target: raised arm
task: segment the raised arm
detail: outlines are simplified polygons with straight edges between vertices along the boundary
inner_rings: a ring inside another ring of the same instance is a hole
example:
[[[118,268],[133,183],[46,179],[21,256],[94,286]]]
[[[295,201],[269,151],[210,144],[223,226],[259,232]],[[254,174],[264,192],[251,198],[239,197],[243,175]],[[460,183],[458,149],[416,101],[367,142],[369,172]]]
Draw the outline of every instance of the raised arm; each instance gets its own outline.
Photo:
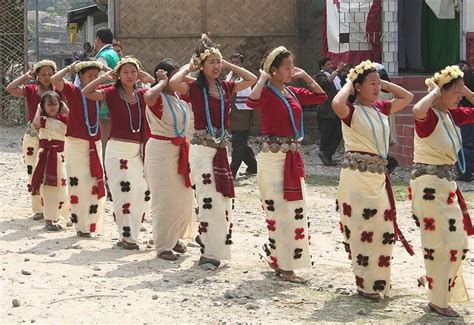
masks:
[[[91,82],[86,86],[82,89],[82,94],[87,98],[91,100],[97,101],[101,101],[105,100],[105,97],[103,92],[99,90],[96,90],[97,87],[103,84],[107,81],[112,81],[116,80],[116,73],[113,69],[107,72],[107,73]]]
[[[24,86],[23,86],[26,81],[31,80],[35,78],[35,74],[34,71],[28,71],[16,79],[6,86],[5,90],[11,94],[18,97],[23,97],[24,95]]]
[[[241,77],[243,79],[235,83],[234,92],[237,92],[252,86],[257,81],[257,77],[252,73],[244,68],[238,66],[228,62],[226,60],[222,60],[222,69],[230,70],[235,74]]]
[[[65,82],[64,77],[68,74],[70,74],[74,72],[74,68],[78,61],[75,61],[75,62],[59,71],[54,74],[51,78],[51,82],[54,87],[59,91],[61,92],[64,88],[64,84]]]
[[[434,101],[441,95],[441,91],[438,85],[433,82],[431,82],[432,89],[430,92],[414,105],[413,112],[413,114],[417,119],[422,120],[426,117],[427,111],[428,111],[430,107],[432,107]]]
[[[179,71],[175,73],[169,81],[169,84],[172,89],[182,95],[187,95],[189,91],[189,86],[187,82],[186,82],[188,74],[197,70],[197,68],[195,64],[194,63],[194,57],[192,57],[189,63],[183,66]]]
[[[150,74],[145,71],[140,69],[139,72],[139,80],[143,82],[144,83],[150,84],[155,82],[155,80]]]
[[[391,109],[391,113],[395,113],[401,110],[411,103],[414,97],[412,93],[401,87],[393,83],[385,81],[386,80],[381,80],[381,85],[383,89],[393,94],[395,98],[392,100]]]
[[[347,104],[348,99],[350,95],[354,94],[354,89],[353,85],[351,81],[346,81],[346,83],[336,95],[333,100],[331,105],[333,110],[337,116],[341,119],[342,119],[346,118],[349,114],[350,113],[350,109],[348,105]]]
[[[307,72],[300,68],[296,67],[294,67],[293,72],[293,78],[300,79],[304,81],[311,90],[314,93],[325,94],[325,92],[321,87]]]
[[[472,104],[474,104],[474,92],[473,92],[466,86],[464,86],[463,93],[463,97],[464,97]]]
[[[160,69],[156,72],[157,80],[158,78],[158,83],[151,88],[145,92],[144,97],[145,104],[149,106],[153,106],[156,102],[161,93],[168,83],[168,80],[167,75],[165,70]]]
[[[263,87],[265,87],[267,82],[271,79],[271,76],[262,70],[260,68],[260,75],[258,79],[249,96],[249,99],[254,100],[256,101],[260,99],[261,94]]]

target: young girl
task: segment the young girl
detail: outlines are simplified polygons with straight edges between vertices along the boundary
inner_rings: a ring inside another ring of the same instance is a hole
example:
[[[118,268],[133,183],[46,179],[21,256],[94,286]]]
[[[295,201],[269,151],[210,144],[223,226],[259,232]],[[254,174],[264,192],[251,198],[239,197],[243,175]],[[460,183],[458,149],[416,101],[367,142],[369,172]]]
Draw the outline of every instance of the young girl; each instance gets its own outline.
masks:
[[[426,81],[429,93],[414,106],[413,113],[415,120],[414,161],[410,191],[412,200],[413,218],[420,229],[426,275],[418,279],[419,283],[428,288],[429,308],[433,311],[444,316],[453,317],[460,316],[448,303],[468,302],[469,297],[463,277],[462,264],[468,252],[468,235],[474,235],[474,229],[462,194],[455,181],[457,164],[461,172],[465,172],[466,162],[462,153],[459,160],[458,153],[463,146],[459,128],[463,124],[474,123],[474,110],[470,108],[458,107],[463,95],[474,103],[472,93],[464,86],[463,73],[458,66],[448,66]]]
[[[69,119],[67,127],[65,146],[65,155],[70,158],[66,160],[66,169],[69,180],[68,185],[71,207],[71,220],[75,227],[77,236],[82,237],[91,237],[91,233],[100,232],[103,221],[103,217],[105,198],[104,173],[102,165],[102,149],[99,116],[99,110],[101,106],[101,102],[86,99],[81,93],[81,89],[97,78],[99,72],[102,68],[102,64],[97,61],[84,61],[74,63],[56,73],[51,80],[56,89],[67,99],[69,108]],[[77,73],[81,82],[79,87],[62,79],[69,73]]]
[[[64,104],[56,92],[49,91],[44,93],[41,97],[40,105],[41,113],[33,122],[34,126],[39,128],[39,148],[37,161],[34,170],[32,178],[32,194],[35,195],[41,191],[43,196],[44,214],[47,231],[59,231],[61,227],[58,222],[61,215],[64,219],[69,211],[69,205],[67,201],[67,191],[64,150],[64,143],[68,116],[65,110]]]
[[[43,60],[38,62],[34,65],[32,70],[24,74],[9,84],[5,89],[11,94],[18,97],[25,97],[26,101],[28,122],[22,142],[22,148],[24,163],[26,164],[28,176],[28,189],[31,194],[31,179],[34,167],[36,163],[39,145],[37,130],[31,125],[41,99],[42,94],[53,89],[50,79],[56,70],[56,66],[55,62],[48,60]],[[34,215],[32,219],[37,220],[43,219],[43,208],[41,202],[41,194],[31,195],[31,204]],[[32,83],[26,83],[31,80],[36,80]]]
[[[396,223],[396,208],[390,181],[387,175],[387,159],[389,144],[389,127],[388,116],[403,109],[411,102],[413,95],[406,90],[394,84],[381,80],[375,65],[370,61],[364,61],[350,71],[346,83],[333,100],[332,107],[336,114],[342,121],[342,129],[345,146],[345,153],[341,171],[339,187],[336,195],[340,217],[340,229],[344,236],[344,246],[351,260],[358,292],[361,296],[375,300],[381,299],[390,292],[391,287],[390,278],[393,246],[397,238],[401,240],[408,252],[413,255],[412,249],[403,237]],[[382,89],[389,91],[395,98],[390,101],[379,101],[378,97]],[[355,93],[356,99],[354,104],[347,103],[349,96]]]
[[[293,54],[284,47],[280,46],[272,50],[265,59],[260,78],[246,102],[249,107],[258,109],[261,117],[262,143],[262,150],[258,157],[258,171],[257,178],[261,199],[266,215],[266,221],[269,234],[268,243],[264,245],[265,256],[269,265],[282,280],[301,283],[306,281],[293,273],[297,269],[310,266],[310,255],[309,246],[310,236],[308,232],[307,209],[305,200],[304,167],[302,158],[298,150],[299,143],[304,137],[302,109],[302,105],[313,105],[322,103],[327,100],[327,95],[317,83],[303,70],[294,66]],[[302,79],[310,89],[287,86],[293,79]]]
[[[111,131],[105,154],[105,165],[109,187],[113,198],[114,216],[119,232],[119,245],[124,249],[139,249],[138,242],[138,237],[145,215],[147,203],[150,199],[150,194],[144,177],[143,160],[140,147],[145,143],[149,135],[148,125],[145,116],[145,105],[143,97],[146,89],[136,87],[138,81],[153,82],[153,78],[140,69],[140,63],[135,58],[125,57],[118,64],[115,69],[108,72],[103,76],[96,79],[83,88],[82,95],[93,101],[106,101],[110,112]],[[115,80],[115,84],[99,89],[95,89],[108,80]]]
[[[144,98],[147,105],[146,114],[151,131],[151,137],[146,145],[145,153],[145,175],[152,194],[151,207],[153,222],[153,234],[155,249],[158,257],[167,260],[175,260],[180,256],[176,253],[182,253],[186,252],[186,247],[179,239],[190,238],[193,222],[193,205],[194,201],[191,186],[189,163],[189,143],[186,136],[190,122],[190,109],[189,104],[180,99],[171,89],[168,84],[168,79],[179,70],[179,66],[173,59],[165,59],[155,67],[156,84],[146,92]]]
[[[232,242],[232,201],[234,194],[232,175],[228,161],[227,150],[228,137],[226,130],[229,126],[230,98],[234,92],[243,90],[255,83],[257,77],[245,69],[224,61],[220,52],[204,34],[190,62],[175,74],[170,81],[171,88],[186,96],[186,100],[191,103],[194,114],[195,133],[191,143],[195,144],[190,148],[191,181],[196,187],[196,197],[199,204],[199,235],[197,239],[202,248],[202,254],[199,265],[209,264],[210,268],[218,267],[221,260],[230,260],[230,246]],[[231,81],[220,81],[219,77],[222,69],[228,69],[240,76],[242,80],[237,82]],[[196,81],[186,82],[185,78],[188,73],[199,69],[199,74]]]

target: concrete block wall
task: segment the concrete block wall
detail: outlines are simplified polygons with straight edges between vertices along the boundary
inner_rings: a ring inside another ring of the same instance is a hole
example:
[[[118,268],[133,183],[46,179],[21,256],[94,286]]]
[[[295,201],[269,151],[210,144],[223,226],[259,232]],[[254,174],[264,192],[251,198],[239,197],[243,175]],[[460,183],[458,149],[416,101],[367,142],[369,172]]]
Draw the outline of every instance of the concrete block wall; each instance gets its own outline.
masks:
[[[382,63],[390,75],[398,75],[398,0],[382,0],[382,35],[381,39],[382,45]]]

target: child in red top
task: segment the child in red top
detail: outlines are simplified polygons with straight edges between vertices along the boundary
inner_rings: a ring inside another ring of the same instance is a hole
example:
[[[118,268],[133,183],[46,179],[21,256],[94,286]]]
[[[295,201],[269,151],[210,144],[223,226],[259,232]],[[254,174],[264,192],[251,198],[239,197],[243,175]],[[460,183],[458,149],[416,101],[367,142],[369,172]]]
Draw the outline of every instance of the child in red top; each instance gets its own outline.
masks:
[[[36,194],[40,192],[40,187],[43,196],[44,214],[47,231],[57,231],[62,228],[58,223],[60,216],[66,217],[68,213],[67,193],[64,150],[64,143],[68,116],[64,111],[64,104],[57,93],[49,91],[42,95],[40,104],[41,114],[38,119],[35,118],[33,122],[39,129],[39,149],[37,162],[34,171],[32,179],[32,193]]]

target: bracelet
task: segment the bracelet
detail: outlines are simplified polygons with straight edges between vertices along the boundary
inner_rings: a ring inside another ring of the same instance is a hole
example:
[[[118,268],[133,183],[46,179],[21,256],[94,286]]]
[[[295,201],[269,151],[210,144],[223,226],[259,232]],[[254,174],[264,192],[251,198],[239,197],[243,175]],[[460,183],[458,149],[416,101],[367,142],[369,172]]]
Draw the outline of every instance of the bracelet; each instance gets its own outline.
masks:
[[[317,86],[317,85],[316,81],[313,81],[312,83],[308,85],[308,87],[313,88]]]

